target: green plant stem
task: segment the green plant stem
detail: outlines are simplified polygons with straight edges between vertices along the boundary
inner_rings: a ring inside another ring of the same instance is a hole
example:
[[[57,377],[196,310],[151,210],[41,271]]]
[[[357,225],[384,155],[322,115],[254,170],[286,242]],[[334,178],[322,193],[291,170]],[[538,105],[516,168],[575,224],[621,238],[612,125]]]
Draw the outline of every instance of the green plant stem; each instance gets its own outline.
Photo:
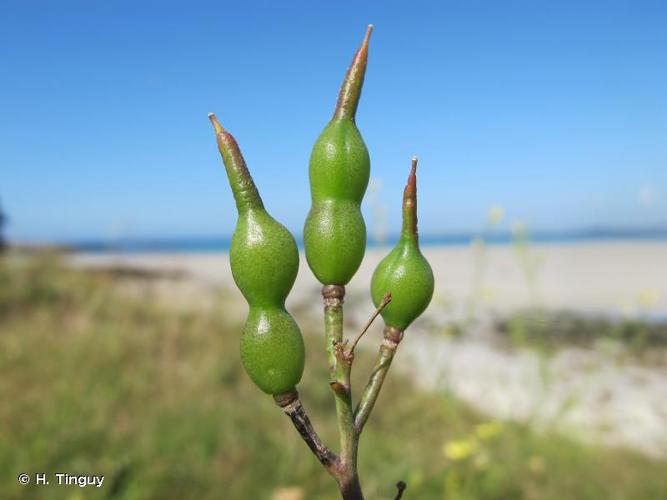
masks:
[[[404,333],[392,327],[385,327],[384,332],[384,339],[381,345],[376,363],[369,380],[360,399],[359,403],[354,413],[354,426],[356,435],[359,436],[377,400],[385,378],[403,334]]]
[[[397,348],[404,333],[392,327],[384,327],[384,337],[377,363],[361,399],[356,411],[353,411],[350,376],[352,364],[354,358],[353,347],[346,352],[343,331],[343,307],[345,288],[339,285],[325,285],[322,290],[324,305],[325,339],[330,375],[330,386],[334,394],[340,441],[339,457],[332,454],[323,456],[310,433],[301,433],[301,422],[293,420],[295,425],[320,461],[335,478],[342,496],[343,500],[363,500],[363,496],[357,470],[357,454],[360,434],[377,399],[385,377]],[[384,298],[381,306],[371,318],[355,343],[382,309],[392,299],[388,293]],[[328,462],[332,455],[336,459],[332,463]],[[399,487],[399,497],[403,492]]]
[[[354,415],[352,403],[350,378],[351,366],[351,359],[346,357],[343,341],[343,303],[345,287],[337,285],[325,285],[322,290],[324,302],[325,338],[330,374],[330,385],[334,394],[340,441],[340,468],[336,477],[342,496],[345,500],[359,500],[363,499],[357,471],[357,459],[358,437],[354,427]]]

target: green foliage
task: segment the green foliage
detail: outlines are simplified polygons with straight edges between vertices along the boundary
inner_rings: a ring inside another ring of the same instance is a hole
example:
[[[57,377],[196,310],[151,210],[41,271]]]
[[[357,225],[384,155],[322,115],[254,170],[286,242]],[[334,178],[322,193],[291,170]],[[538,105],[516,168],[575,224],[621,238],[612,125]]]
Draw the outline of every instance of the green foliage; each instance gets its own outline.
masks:
[[[162,499],[270,499],[277,488],[296,486],[305,498],[338,499],[336,488],[312,457],[286,417],[275,406],[271,398],[259,397],[255,386],[244,373],[238,355],[238,325],[227,322],[229,308],[237,306],[222,295],[219,307],[195,312],[173,310],[150,300],[148,292],[141,301],[127,292],[128,280],[104,273],[88,274],[65,270],[52,262],[13,258],[0,260],[0,475],[1,499]],[[361,440],[360,471],[367,498],[392,498],[395,482],[401,478],[409,484],[404,498],[435,499],[645,499],[660,498],[667,489],[666,462],[652,462],[628,451],[588,448],[552,432],[537,433],[519,424],[490,422],[447,394],[426,394],[397,372],[387,378],[385,392],[395,397],[381,397]],[[336,434],[326,370],[321,335],[306,335],[309,358],[299,393],[326,443],[334,443]],[[103,488],[18,486],[18,473],[31,471],[105,474]],[[372,356],[359,351],[354,384],[365,382]],[[159,284],[143,280],[141,291]]]
[[[6,247],[6,243],[4,233],[5,226],[7,222],[7,217],[5,213],[2,208],[2,206],[0,203],[0,252],[4,251]]]
[[[510,317],[498,322],[498,331],[509,336],[512,343],[519,346],[536,346],[552,351],[564,346],[592,347],[596,342],[603,340],[618,341],[630,347],[631,351],[638,354],[652,348],[663,348],[667,346],[667,324],[657,321],[653,322],[640,318],[613,318],[602,316],[590,315],[569,311],[551,311],[540,309],[528,309],[515,313]]]

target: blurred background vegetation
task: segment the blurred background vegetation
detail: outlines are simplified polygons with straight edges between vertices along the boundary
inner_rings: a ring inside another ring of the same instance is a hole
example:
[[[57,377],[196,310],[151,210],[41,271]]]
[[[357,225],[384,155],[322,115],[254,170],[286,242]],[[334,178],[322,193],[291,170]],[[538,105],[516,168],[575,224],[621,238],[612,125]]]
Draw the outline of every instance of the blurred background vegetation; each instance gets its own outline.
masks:
[[[419,215],[421,240],[436,277],[436,295],[426,314],[410,327],[361,442],[360,473],[368,500],[394,497],[399,479],[409,484],[404,499],[667,499],[667,110],[667,1],[459,2],[159,2],[61,2],[1,2],[0,9],[2,131],[0,143],[0,500],[27,499],[235,499],[297,500],[338,498],[335,487],[275,404],[250,382],[240,366],[238,339],[246,308],[230,274],[227,252],[236,214],[206,113],[213,110],[236,135],[269,211],[299,238],[310,202],[307,163],[315,135],[329,118],[341,78],[369,22],[376,25],[358,119],[374,165],[363,213],[373,242],[346,293],[346,336],[357,331],[373,310],[367,291],[373,269],[400,229],[401,196],[410,156],[419,155]],[[323,346],[319,286],[302,259],[302,267],[287,304],[304,331],[308,357],[299,391],[316,427],[333,449],[337,440]],[[21,473],[104,474],[103,488],[20,486],[16,476]],[[363,339],[354,371],[356,390],[366,381],[380,338],[377,322]],[[47,251],[46,246],[70,247],[71,253]]]
[[[212,307],[169,307],[155,297],[156,276],[112,271],[78,271],[65,267],[57,253],[23,253],[12,250],[0,258],[0,454],[0,498],[5,499],[281,499],[337,498],[335,487],[270,398],[260,394],[241,369],[238,353],[238,325],[226,308],[226,297],[221,291]],[[621,448],[602,448],[581,444],[549,428],[534,431],[526,425],[492,419],[471,409],[446,391],[425,392],[394,370],[361,441],[360,471],[368,499],[393,497],[397,480],[408,482],[405,498],[440,499],[660,499],[667,493],[667,463]],[[335,427],[318,325],[304,325],[308,356],[300,392],[313,421],[327,442],[335,443]],[[15,479],[20,472],[59,472],[105,475],[104,488],[20,486]],[[366,379],[374,353],[367,349],[354,367],[358,385]]]

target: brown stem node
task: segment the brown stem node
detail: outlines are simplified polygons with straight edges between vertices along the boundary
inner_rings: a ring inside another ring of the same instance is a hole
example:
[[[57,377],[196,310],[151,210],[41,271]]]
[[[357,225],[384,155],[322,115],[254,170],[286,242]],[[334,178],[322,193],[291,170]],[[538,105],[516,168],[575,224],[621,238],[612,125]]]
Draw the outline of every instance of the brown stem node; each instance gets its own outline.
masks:
[[[277,405],[283,408],[287,406],[299,398],[298,392],[295,389],[290,392],[278,395],[274,395],[273,398]]]
[[[333,391],[335,393],[340,396],[346,396],[349,392],[347,387],[345,385],[338,381],[332,381],[330,382],[329,383],[330,387]]]
[[[344,301],[345,291],[345,287],[340,285],[324,285],[322,289],[322,294],[324,301],[325,306],[333,306],[342,305]]]
[[[383,332],[384,338],[389,343],[396,346],[400,343],[404,336],[404,332],[396,328],[390,326],[386,326]]]

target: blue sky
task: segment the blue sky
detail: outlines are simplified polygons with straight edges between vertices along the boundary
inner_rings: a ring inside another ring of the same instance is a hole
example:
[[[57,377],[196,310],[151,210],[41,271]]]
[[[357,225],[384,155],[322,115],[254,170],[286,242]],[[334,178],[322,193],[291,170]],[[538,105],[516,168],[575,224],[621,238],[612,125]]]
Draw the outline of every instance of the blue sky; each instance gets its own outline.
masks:
[[[412,155],[420,157],[420,223],[423,234],[476,229],[483,225],[489,205],[503,205],[507,223],[518,218],[539,229],[557,229],[598,224],[632,226],[667,223],[667,1],[589,1],[301,2],[0,1],[0,111],[0,201],[11,219],[8,236],[17,240],[73,240],[85,238],[205,236],[230,234],[235,222],[234,206],[206,113],[212,110],[237,138],[269,211],[299,235],[309,204],[307,164],[311,146],[332,113],[341,79],[369,23],[374,23],[367,76],[357,121],[371,153],[372,177],[382,183],[376,202],[386,208],[388,230],[399,228],[400,198]],[[364,208],[371,229],[375,223],[373,206],[366,201]]]

